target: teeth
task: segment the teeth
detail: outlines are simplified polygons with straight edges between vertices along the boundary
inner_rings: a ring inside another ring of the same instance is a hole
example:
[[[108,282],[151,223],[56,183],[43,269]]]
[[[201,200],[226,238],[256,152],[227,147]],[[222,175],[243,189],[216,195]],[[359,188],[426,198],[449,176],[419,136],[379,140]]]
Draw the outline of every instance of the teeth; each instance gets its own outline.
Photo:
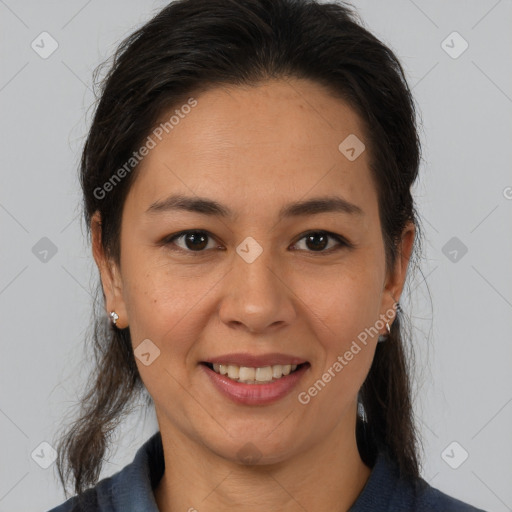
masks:
[[[273,377],[272,369],[271,365],[266,367],[258,368],[255,371],[255,380],[259,382],[266,382],[271,381]]]
[[[232,365],[228,365],[227,370],[227,374],[229,378],[234,379],[238,379],[239,377],[239,373],[240,367]]]
[[[283,368],[282,365],[276,365],[272,366],[272,376],[277,379],[278,378],[279,378],[283,375],[282,368]]]
[[[267,383],[280,378],[289,374],[297,368],[297,364],[289,365],[276,365],[256,368],[248,367],[242,367],[234,365],[227,365],[215,363],[213,365],[214,371],[222,375],[227,375],[229,378],[239,382],[250,383]]]
[[[250,381],[255,380],[256,369],[255,368],[245,367],[240,367],[238,370],[238,378],[242,381]],[[232,378],[231,375],[227,375],[231,378]]]

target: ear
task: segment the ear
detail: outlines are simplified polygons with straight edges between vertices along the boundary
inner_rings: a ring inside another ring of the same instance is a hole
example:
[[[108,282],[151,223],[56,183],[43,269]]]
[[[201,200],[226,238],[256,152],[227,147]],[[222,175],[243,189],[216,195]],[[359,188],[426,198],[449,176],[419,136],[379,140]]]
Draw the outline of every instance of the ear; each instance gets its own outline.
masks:
[[[119,268],[115,263],[107,258],[101,240],[102,228],[100,211],[96,211],[91,218],[91,224],[92,246],[93,256],[98,267],[100,274],[105,301],[107,316],[111,311],[115,311],[119,317],[116,323],[117,328],[122,329],[128,326],[128,317],[125,304],[122,293],[122,280]]]
[[[414,224],[409,221],[403,230],[396,260],[393,268],[388,270],[385,286],[383,292],[383,300],[382,306],[384,310],[382,314],[394,309],[394,304],[399,301],[405,283],[409,261],[412,253],[413,245],[416,233],[416,228]],[[394,315],[389,322],[391,324],[395,317]]]

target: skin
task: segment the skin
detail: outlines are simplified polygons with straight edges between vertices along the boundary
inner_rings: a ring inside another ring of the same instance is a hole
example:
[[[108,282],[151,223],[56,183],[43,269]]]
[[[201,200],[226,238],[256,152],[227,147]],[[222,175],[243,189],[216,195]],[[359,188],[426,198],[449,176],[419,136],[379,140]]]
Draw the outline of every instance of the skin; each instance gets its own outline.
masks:
[[[107,311],[116,310],[120,329],[129,325],[134,349],[147,338],[159,348],[160,354],[148,367],[136,359],[141,378],[153,398],[164,447],[166,470],[154,494],[160,511],[172,511],[265,510],[299,511],[348,510],[361,492],[372,470],[360,459],[355,436],[358,391],[369,372],[378,336],[371,336],[358,354],[305,406],[298,401],[297,394],[313,385],[350,347],[359,334],[392,309],[402,292],[415,231],[411,223],[404,229],[400,255],[394,268],[386,269],[376,190],[368,165],[368,149],[351,162],[337,148],[350,133],[365,141],[361,120],[349,106],[315,82],[296,80],[271,80],[253,87],[219,87],[195,96],[198,104],[145,158],[124,206],[121,230],[121,263],[119,269],[106,259],[101,246],[99,214],[92,219],[93,252],[101,274]],[[311,365],[296,389],[276,403],[262,406],[238,405],[218,393],[197,363],[230,352],[268,353],[280,352],[305,358]],[[217,218],[197,213],[180,211],[145,214],[149,205],[174,193],[211,198],[234,210],[236,218]],[[277,220],[277,212],[286,203],[335,193],[362,208],[364,216],[333,212]],[[201,255],[183,238],[166,247],[158,243],[167,236],[194,228],[211,234]],[[330,238],[326,247],[307,243],[306,232],[321,230],[338,234],[354,245],[351,249]],[[254,262],[248,263],[236,253],[237,246],[250,235],[264,250]],[[249,442],[257,448],[260,457],[255,464],[244,464],[236,453]]]

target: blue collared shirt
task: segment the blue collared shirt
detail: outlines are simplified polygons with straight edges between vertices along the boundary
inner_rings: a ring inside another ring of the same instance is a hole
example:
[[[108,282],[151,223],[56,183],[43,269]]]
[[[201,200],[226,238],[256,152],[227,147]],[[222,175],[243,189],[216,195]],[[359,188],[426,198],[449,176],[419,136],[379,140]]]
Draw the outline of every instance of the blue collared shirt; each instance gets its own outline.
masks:
[[[163,475],[165,467],[161,435],[159,430],[139,448],[133,461],[115,474],[102,480],[84,494],[84,501],[82,507],[74,508],[78,504],[75,496],[48,512],[159,512],[153,491]],[[421,477],[417,482],[419,491],[415,497],[412,484],[399,478],[397,465],[382,452],[379,452],[368,481],[349,512],[479,512],[486,512],[447,495],[429,485]]]

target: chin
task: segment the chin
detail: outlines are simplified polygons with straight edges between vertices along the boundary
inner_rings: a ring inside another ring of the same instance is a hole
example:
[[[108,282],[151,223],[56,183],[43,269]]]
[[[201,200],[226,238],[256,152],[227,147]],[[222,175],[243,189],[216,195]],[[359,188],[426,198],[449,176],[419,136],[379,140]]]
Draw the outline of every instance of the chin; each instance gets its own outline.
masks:
[[[294,456],[300,449],[295,435],[279,433],[279,438],[276,432],[272,433],[276,426],[275,422],[273,427],[256,432],[250,433],[246,430],[241,432],[240,435],[236,435],[231,431],[232,436],[215,442],[204,442],[205,446],[209,447],[212,452],[219,456],[236,464],[245,465],[261,466],[274,464],[282,462]]]

